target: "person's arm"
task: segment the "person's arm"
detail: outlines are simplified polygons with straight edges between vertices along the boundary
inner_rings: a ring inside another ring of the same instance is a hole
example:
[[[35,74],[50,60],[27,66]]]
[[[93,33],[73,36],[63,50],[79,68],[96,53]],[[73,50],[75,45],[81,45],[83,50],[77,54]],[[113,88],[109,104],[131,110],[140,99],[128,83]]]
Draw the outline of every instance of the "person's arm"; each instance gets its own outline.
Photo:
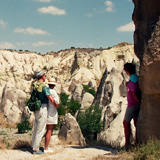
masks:
[[[133,91],[131,91],[131,93],[135,100],[140,104],[140,102],[135,92]]]
[[[50,95],[47,96],[51,103],[57,108],[59,107],[59,104],[56,104],[52,96]]]

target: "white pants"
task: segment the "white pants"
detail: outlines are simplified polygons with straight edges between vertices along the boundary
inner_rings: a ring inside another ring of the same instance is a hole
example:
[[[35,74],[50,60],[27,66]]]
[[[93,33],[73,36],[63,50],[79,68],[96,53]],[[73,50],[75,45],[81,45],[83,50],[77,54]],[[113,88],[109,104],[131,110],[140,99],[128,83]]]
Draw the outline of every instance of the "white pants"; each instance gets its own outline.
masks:
[[[42,104],[41,108],[39,109],[41,110],[36,111],[35,114],[34,128],[32,138],[32,146],[33,150],[39,150],[39,146],[45,131],[46,124],[47,118],[47,104]]]

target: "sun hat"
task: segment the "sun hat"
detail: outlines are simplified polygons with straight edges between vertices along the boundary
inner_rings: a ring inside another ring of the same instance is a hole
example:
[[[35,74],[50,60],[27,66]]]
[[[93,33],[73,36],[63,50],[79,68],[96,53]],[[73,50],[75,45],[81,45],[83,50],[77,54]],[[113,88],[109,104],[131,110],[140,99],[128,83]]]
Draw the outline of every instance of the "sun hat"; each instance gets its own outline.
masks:
[[[56,85],[57,84],[55,78],[50,78],[48,81],[48,86],[49,84],[52,85]]]
[[[45,73],[44,71],[40,70],[35,72],[35,77],[38,78],[42,77]]]

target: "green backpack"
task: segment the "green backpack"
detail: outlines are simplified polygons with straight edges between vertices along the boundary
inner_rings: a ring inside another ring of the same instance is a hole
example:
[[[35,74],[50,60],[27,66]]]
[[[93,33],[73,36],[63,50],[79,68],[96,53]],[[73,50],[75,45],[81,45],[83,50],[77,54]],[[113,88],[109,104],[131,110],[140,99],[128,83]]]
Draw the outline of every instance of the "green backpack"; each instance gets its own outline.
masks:
[[[38,93],[35,89],[32,89],[31,93],[31,97],[29,99],[27,103],[27,105],[30,111],[34,112],[38,110],[40,110],[41,106],[41,102],[39,98]]]

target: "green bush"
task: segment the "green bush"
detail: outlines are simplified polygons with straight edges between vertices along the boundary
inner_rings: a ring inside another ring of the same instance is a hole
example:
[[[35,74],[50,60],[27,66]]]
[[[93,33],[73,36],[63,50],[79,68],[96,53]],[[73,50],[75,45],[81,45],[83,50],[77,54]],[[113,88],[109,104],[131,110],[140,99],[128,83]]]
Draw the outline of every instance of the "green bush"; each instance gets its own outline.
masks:
[[[68,95],[65,93],[60,93],[60,96],[61,104],[65,106],[67,105],[69,95]]]
[[[68,112],[72,114],[72,115],[76,115],[75,114],[80,107],[82,105],[79,103],[80,102],[76,100],[72,100],[67,103],[67,108]]]
[[[90,89],[88,85],[86,85],[82,84],[83,88],[85,91],[86,92],[90,93],[91,94],[94,96],[96,95],[96,93],[94,89]]]
[[[142,144],[137,147],[133,150],[134,153],[133,158],[134,156],[134,160],[144,160],[149,159],[156,160],[160,159],[160,140],[155,139],[151,138],[150,138],[146,144]]]
[[[25,118],[24,120],[19,123],[17,123],[18,134],[19,133],[23,133],[32,129],[31,125],[28,119],[29,118]]]
[[[57,110],[58,111],[58,115],[65,115],[65,109],[63,105],[61,103]]]
[[[78,116],[78,122],[79,124],[84,137],[86,138],[86,140],[90,141],[98,139],[97,138],[97,133],[99,133],[101,131],[102,127],[101,116],[102,110],[97,106],[93,106],[89,108],[84,112],[80,112],[80,114]]]
[[[60,95],[60,99],[61,103],[58,109],[59,116],[60,115],[65,115],[65,113],[69,113],[68,112],[72,114],[73,116],[76,112],[80,107],[81,106],[79,102],[75,100],[69,100],[68,97],[70,96],[65,93],[61,93]]]

